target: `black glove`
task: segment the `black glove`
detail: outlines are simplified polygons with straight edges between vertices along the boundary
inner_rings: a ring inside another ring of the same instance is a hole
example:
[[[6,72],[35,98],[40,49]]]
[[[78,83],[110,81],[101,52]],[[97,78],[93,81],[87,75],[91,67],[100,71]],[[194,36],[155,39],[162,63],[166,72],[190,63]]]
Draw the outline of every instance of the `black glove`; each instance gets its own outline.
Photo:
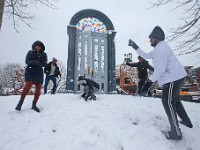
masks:
[[[130,66],[131,63],[130,62],[126,62],[126,65]]]
[[[40,64],[40,61],[38,60],[34,60],[29,62],[33,63],[32,64],[36,65]]]
[[[36,60],[36,64],[39,65],[40,63],[40,61],[38,60]]]
[[[37,52],[37,60],[40,61],[42,56],[41,57],[41,53],[39,52]]]
[[[49,74],[49,71],[47,70],[44,71],[45,74]]]
[[[129,46],[131,46],[136,50],[139,48],[137,44],[133,41],[130,39],[128,45]]]
[[[147,93],[149,89],[153,83],[152,81],[148,79],[145,83],[142,89],[142,92],[146,93],[146,91]]]

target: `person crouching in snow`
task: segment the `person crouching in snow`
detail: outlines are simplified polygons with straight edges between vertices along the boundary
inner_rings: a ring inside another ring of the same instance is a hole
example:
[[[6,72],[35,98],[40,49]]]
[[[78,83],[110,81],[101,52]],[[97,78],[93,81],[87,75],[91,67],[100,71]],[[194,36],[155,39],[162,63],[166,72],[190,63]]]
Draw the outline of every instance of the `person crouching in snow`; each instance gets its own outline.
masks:
[[[45,48],[44,44],[40,41],[35,41],[32,46],[32,50],[29,50],[26,56],[26,60],[25,61],[27,65],[26,69],[25,70],[25,82],[26,82],[22,92],[21,97],[15,109],[19,111],[20,111],[25,98],[32,86],[35,85],[36,90],[35,90],[33,103],[32,104],[32,109],[36,111],[36,112],[40,112],[39,108],[36,105],[37,101],[38,102],[40,94],[41,94],[41,89],[43,82],[44,75],[43,70],[43,66],[44,68],[47,64],[47,54],[44,52]]]
[[[87,101],[89,97],[90,100],[96,100],[96,96],[94,94],[94,88],[100,89],[99,88],[99,84],[90,79],[86,78],[82,76],[79,76],[77,84],[80,85],[84,86],[84,90],[83,88],[84,93],[80,96],[82,97],[86,100],[84,101]]]

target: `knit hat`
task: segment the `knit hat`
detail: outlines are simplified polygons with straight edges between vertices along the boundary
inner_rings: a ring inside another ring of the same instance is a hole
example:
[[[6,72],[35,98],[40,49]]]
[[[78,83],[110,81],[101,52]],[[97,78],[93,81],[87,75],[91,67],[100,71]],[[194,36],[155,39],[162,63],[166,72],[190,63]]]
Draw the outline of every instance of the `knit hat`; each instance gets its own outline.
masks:
[[[83,80],[84,80],[84,77],[83,76],[79,76],[78,79],[78,81]]]
[[[44,52],[45,48],[44,44],[40,41],[35,41],[32,45],[32,49],[34,50],[36,46],[40,46],[41,47],[41,51]]]
[[[154,28],[150,35],[149,36],[150,39],[153,38],[160,40],[164,40],[165,39],[165,35],[163,30],[158,26],[154,27]]]
[[[56,61],[58,60],[54,57],[53,56],[52,61]]]
[[[146,61],[143,57],[139,56],[138,55],[138,59],[145,61]]]
[[[139,54],[138,59],[140,58],[143,59],[145,58],[142,58]]]

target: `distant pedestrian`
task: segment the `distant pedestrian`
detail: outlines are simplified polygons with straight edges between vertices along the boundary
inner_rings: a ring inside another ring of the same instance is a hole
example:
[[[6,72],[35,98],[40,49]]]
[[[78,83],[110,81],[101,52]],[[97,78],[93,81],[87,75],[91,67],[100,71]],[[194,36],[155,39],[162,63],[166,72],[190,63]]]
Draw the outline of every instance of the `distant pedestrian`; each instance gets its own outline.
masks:
[[[138,85],[138,95],[140,95],[140,97],[142,93],[142,89],[144,85],[147,80],[148,76],[148,70],[153,71],[154,71],[154,69],[145,59],[140,56],[138,56],[138,58],[139,62],[127,62],[126,65],[133,67],[137,67],[138,71],[138,76],[139,80]],[[151,96],[151,94],[148,90],[148,96]]]
[[[47,92],[47,87],[49,83],[50,79],[53,83],[52,95],[53,94],[55,94],[57,85],[57,79],[55,78],[61,78],[61,74],[58,66],[57,65],[57,59],[53,57],[52,61],[48,63],[46,67],[44,68],[44,72],[46,75],[44,89],[44,94],[48,93]]]
[[[177,140],[181,140],[182,138],[182,134],[179,125],[177,117],[177,114],[181,119],[181,123],[185,125],[190,128],[194,127],[193,126],[181,102],[179,98],[179,94],[181,89],[181,87],[187,74],[182,64],[178,61],[169,45],[164,41],[165,39],[165,35],[162,29],[158,26],[156,26],[153,30],[149,36],[151,45],[152,46],[154,47],[154,50],[148,53],[146,53],[140,49],[136,43],[134,41],[130,40],[128,45],[133,47],[139,55],[146,59],[151,59],[153,60],[154,72],[148,81],[144,84],[144,89],[148,89],[152,84],[153,82],[158,81],[159,86],[163,86],[162,97],[162,102],[167,115],[171,126],[171,130],[169,131],[163,131],[164,134],[167,139]]]
[[[15,109],[19,111],[20,111],[23,103],[26,96],[29,92],[32,86],[35,85],[35,90],[34,97],[32,105],[32,110],[33,108],[36,112],[40,112],[40,110],[36,105],[37,101],[38,102],[41,91],[41,89],[43,82],[43,75],[44,75],[43,71],[43,67],[45,67],[47,63],[47,54],[44,52],[45,48],[44,44],[40,41],[35,41],[32,46],[32,50],[28,51],[25,62],[26,62],[27,66],[25,70],[25,80],[26,82],[22,92],[21,97]]]

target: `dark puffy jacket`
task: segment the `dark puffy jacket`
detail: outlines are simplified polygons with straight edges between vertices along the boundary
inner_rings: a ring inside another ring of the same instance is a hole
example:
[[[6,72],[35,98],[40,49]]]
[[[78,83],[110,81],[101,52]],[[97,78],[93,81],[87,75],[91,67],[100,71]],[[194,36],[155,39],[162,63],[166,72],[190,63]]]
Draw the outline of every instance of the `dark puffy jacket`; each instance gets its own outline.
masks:
[[[139,79],[143,78],[147,78],[148,76],[147,68],[148,69],[150,69],[148,70],[154,71],[154,68],[147,62],[149,61],[142,61],[144,62],[139,62],[131,64],[132,63],[127,63],[127,65],[133,67],[137,67],[138,71],[138,78],[141,78]]]
[[[86,78],[82,79],[86,81],[86,84],[81,84],[84,86],[88,86],[89,88],[89,90],[93,91],[93,87],[96,87],[98,90],[100,87],[100,85],[94,81],[90,79]]]
[[[52,62],[50,62],[45,66],[44,71],[44,72],[47,76],[48,75],[50,74]],[[61,74],[58,66],[55,64],[56,68],[54,74],[57,78],[59,74],[60,78],[61,76]]]
[[[39,52],[39,53],[34,50],[29,50],[26,56],[26,60],[25,61],[27,65],[26,69],[25,70],[25,81],[30,81],[35,82],[39,84],[43,84],[43,77],[44,73],[43,72],[43,68],[41,67],[45,67],[47,63],[47,55],[44,51],[44,47],[43,46],[41,52]]]

